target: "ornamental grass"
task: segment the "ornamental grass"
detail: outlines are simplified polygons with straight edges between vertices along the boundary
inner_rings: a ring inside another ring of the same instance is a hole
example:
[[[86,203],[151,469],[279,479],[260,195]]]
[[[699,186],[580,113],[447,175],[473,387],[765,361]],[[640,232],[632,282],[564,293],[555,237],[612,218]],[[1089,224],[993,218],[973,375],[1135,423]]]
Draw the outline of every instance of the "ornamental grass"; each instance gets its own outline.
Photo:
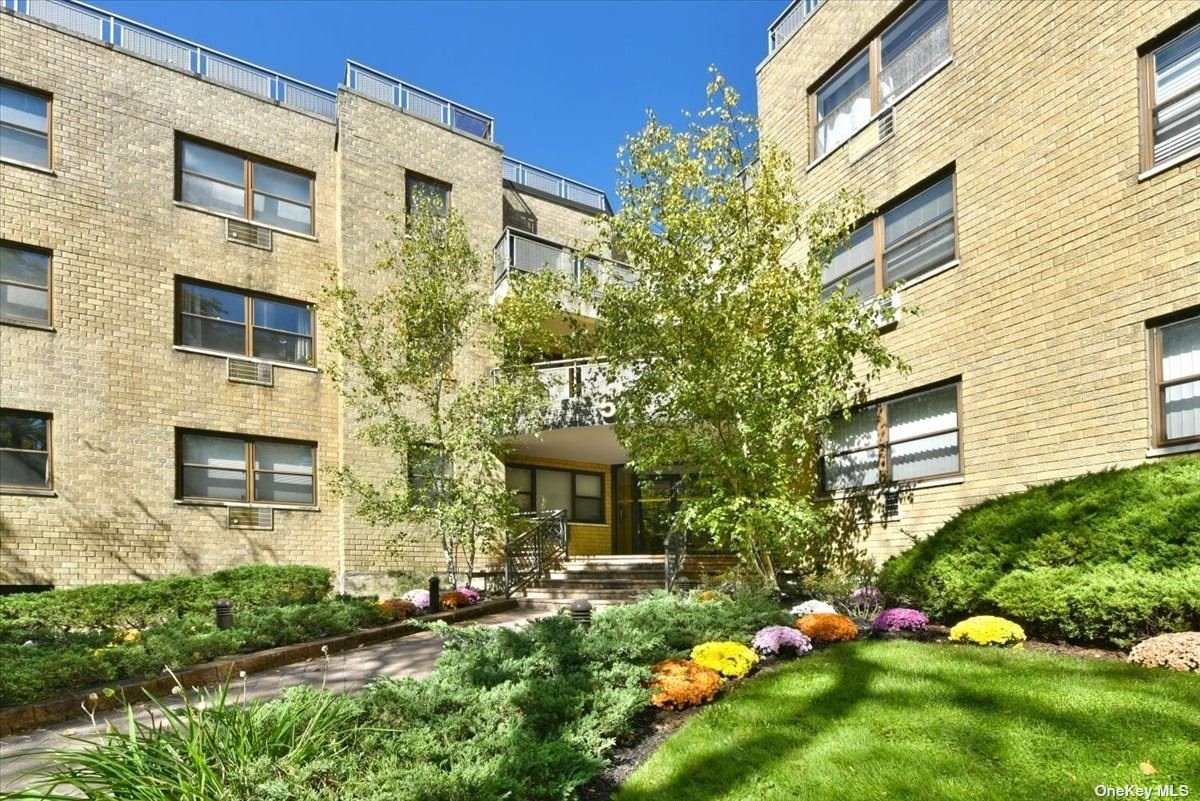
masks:
[[[1018,647],[1025,641],[1026,636],[1022,628],[1017,624],[1001,617],[984,615],[968,618],[952,627],[949,636],[950,641],[989,646],[1005,647],[1009,646]]]
[[[420,611],[416,604],[403,598],[391,598],[380,600],[377,605],[382,612],[391,619],[395,621],[402,621],[414,616],[418,615]]]
[[[923,631],[927,629],[929,621],[926,615],[917,610],[904,607],[895,607],[883,611],[878,614],[872,623],[872,629],[877,632],[884,632],[891,633],[901,631]]]
[[[723,683],[721,675],[716,671],[690,660],[673,658],[664,660],[654,665],[651,686],[653,694],[651,701],[656,708],[679,710],[709,702],[715,698]]]
[[[795,621],[794,627],[798,629],[814,643],[825,644],[854,640],[857,636],[858,632],[857,626],[851,618],[838,614],[807,614]]]
[[[443,609],[459,609],[471,605],[470,597],[461,591],[457,590],[451,590],[440,595],[440,604]]]
[[[1132,663],[1147,667],[1161,667],[1188,672],[1200,672],[1200,632],[1181,632],[1161,635],[1147,639],[1135,645],[1131,650],[1128,660]]]
[[[802,656],[812,651],[812,642],[807,636],[794,628],[785,626],[770,626],[760,629],[754,636],[751,647],[762,656],[777,656],[789,652],[796,656]]]
[[[750,648],[740,643],[731,641],[705,642],[694,647],[691,652],[691,659],[698,664],[716,671],[726,678],[742,678],[750,672],[759,660],[758,654]]]

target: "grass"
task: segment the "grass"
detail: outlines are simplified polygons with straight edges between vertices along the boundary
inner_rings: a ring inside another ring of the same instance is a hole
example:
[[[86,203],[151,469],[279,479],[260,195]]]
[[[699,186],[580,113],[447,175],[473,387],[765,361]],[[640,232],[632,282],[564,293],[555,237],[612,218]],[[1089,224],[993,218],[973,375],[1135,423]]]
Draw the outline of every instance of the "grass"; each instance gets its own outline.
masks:
[[[724,699],[698,713],[633,774],[616,797],[617,801],[671,801],[919,799],[935,801],[1092,798],[1094,786],[1200,785],[1200,676],[1139,668],[1121,663],[1004,650],[891,641],[836,645],[734,688]],[[1158,773],[1143,775],[1139,764],[1150,763]]]

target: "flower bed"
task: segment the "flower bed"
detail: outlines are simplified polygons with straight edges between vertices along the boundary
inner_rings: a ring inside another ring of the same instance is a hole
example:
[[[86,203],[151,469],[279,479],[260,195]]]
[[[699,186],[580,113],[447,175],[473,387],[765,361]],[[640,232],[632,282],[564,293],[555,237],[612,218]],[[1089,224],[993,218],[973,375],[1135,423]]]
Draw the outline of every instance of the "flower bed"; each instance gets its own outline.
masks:
[[[950,629],[949,638],[951,642],[969,643],[978,645],[1003,647],[1018,646],[1025,641],[1026,637],[1022,628],[1014,622],[999,617],[983,615],[972,617],[958,623]]]
[[[812,651],[813,647],[811,640],[795,628],[783,626],[770,626],[759,630],[755,635],[751,645],[755,651],[764,656],[778,656],[788,651],[795,656],[801,656]]]
[[[801,617],[795,622],[794,626],[815,643],[822,644],[849,641],[855,639],[858,633],[857,626],[852,619],[839,614],[810,614]]]
[[[703,643],[694,647],[691,653],[692,661],[699,665],[716,671],[726,678],[741,678],[747,675],[759,661],[759,656],[754,650],[738,642],[723,641]]]
[[[661,661],[653,667],[653,679],[650,686],[653,693],[651,703],[658,708],[678,710],[706,703],[714,699],[721,688],[724,680],[717,671],[699,664],[691,660],[673,658]]]

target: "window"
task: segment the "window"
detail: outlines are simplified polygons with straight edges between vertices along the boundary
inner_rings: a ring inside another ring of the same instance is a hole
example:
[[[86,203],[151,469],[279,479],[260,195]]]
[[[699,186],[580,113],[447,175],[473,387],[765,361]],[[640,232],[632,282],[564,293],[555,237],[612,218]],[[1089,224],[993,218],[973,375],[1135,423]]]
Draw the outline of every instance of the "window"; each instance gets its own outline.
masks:
[[[449,212],[451,188],[449,184],[412,173],[407,173],[405,181],[405,192],[406,212],[411,215],[416,209],[418,201],[423,198],[432,202],[441,216],[447,216]]]
[[[1155,417],[1156,445],[1170,445],[1200,441],[1200,315],[1158,326],[1152,329],[1156,413]]]
[[[177,285],[177,343],[185,346],[284,363],[310,365],[314,364],[313,337],[313,312],[310,305],[187,280],[178,280]]]
[[[407,458],[407,469],[410,492],[414,497],[416,505],[429,506],[435,505],[443,494],[445,480],[452,475],[452,461],[448,451],[433,444],[420,444],[410,448]]]
[[[313,179],[311,175],[285,167],[272,165],[227,149],[184,138],[179,138],[177,189],[178,199],[183,202],[283,229],[310,235],[313,230]]]
[[[823,272],[824,293],[827,298],[844,281],[848,294],[857,294],[866,299],[898,281],[910,279],[952,262],[956,253],[956,231],[954,194],[954,177],[952,173],[912,196],[893,204],[891,208],[858,228],[835,254]]]
[[[814,158],[820,158],[848,139],[869,122],[876,113],[891,105],[950,57],[949,0],[918,0],[906,12],[850,59],[849,63],[815,91]]]
[[[922,391],[854,410],[848,420],[838,416],[826,441],[823,463],[823,483],[826,491],[832,491],[960,474],[959,409],[959,383]]]
[[[1143,56],[1143,168],[1149,168],[1188,154],[1200,153],[1200,23]]]
[[[604,499],[604,480],[602,474],[577,471],[511,466],[506,468],[506,487],[515,494],[518,507],[522,512],[564,510],[570,522],[605,524]]]
[[[312,443],[267,439],[257,439],[234,435],[199,432],[180,432],[177,447],[178,475],[178,496],[182,499],[191,499],[242,502],[250,501],[276,504],[313,505],[315,501],[314,468],[316,446]]]
[[[50,254],[46,251],[31,249],[25,246],[0,242],[0,322],[28,323],[48,326],[50,322]]]
[[[48,490],[52,487],[50,450],[51,418],[50,414],[6,409],[0,409],[0,488],[19,490]]]
[[[0,83],[0,160],[50,169],[50,96],[4,83]]]

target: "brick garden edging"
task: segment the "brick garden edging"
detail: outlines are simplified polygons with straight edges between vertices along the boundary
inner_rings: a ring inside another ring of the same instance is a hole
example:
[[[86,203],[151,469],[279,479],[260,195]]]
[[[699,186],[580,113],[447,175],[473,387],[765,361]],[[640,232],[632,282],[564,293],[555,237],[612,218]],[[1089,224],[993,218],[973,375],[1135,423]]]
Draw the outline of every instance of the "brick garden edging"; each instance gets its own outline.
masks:
[[[423,630],[406,621],[360,630],[346,634],[244,654],[225,657],[175,671],[175,677],[165,674],[146,679],[131,679],[86,689],[60,698],[0,709],[0,737],[70,719],[81,714],[85,705],[94,712],[148,700],[145,693],[161,697],[167,696],[176,684],[187,687],[219,684],[245,670],[249,674],[322,656],[324,647],[330,655],[360,647],[417,633]],[[518,608],[517,599],[496,599],[459,609],[423,616],[422,621],[458,622]],[[105,688],[115,691],[110,697],[105,694]]]

